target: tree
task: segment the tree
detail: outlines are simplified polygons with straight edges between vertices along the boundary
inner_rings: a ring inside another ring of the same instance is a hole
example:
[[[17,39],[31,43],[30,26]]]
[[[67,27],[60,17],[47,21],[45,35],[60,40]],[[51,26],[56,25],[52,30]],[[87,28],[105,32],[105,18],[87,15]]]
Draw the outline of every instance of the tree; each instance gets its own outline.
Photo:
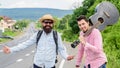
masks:
[[[67,15],[65,16],[60,20],[60,24],[58,25],[58,29],[62,29],[61,30],[65,29],[69,29],[69,22],[71,21],[69,21],[71,17],[71,15]]]

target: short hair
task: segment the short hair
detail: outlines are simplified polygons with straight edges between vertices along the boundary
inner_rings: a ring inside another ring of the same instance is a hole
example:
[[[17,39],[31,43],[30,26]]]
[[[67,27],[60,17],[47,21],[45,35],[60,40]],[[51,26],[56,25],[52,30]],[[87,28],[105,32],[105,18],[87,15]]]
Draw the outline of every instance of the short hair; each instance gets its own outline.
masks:
[[[77,21],[81,21],[83,18],[87,23],[88,21],[88,20],[85,15],[79,15],[81,16],[77,17]]]
[[[90,19],[86,19],[88,18],[84,15],[79,15],[81,16],[77,17],[77,21],[81,21],[83,19],[87,22],[88,22],[91,27],[93,24]]]

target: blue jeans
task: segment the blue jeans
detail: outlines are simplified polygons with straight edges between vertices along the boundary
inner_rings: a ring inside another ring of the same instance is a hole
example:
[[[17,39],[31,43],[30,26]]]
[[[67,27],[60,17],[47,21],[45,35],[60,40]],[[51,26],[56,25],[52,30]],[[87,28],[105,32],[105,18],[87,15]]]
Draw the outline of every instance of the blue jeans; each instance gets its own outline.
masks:
[[[106,63],[102,65],[98,68],[106,68]],[[91,68],[89,63],[88,68]],[[85,65],[84,68],[86,68]]]
[[[106,68],[106,64],[104,64],[99,67],[100,68]]]

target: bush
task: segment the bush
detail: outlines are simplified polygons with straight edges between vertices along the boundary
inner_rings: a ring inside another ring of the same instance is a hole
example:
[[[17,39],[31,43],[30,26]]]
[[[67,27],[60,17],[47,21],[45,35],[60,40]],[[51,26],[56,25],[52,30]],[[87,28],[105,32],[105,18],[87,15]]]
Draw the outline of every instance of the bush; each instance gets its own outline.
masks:
[[[77,41],[78,35],[77,34],[73,34],[72,30],[70,29],[66,30],[68,29],[64,30],[63,31],[62,39],[66,41],[72,42],[76,39]]]

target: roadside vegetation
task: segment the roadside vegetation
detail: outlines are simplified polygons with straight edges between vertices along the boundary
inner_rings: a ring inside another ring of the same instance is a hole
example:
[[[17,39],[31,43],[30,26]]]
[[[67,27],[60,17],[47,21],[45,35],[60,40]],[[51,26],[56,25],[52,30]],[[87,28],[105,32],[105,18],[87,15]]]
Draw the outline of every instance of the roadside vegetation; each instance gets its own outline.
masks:
[[[30,21],[31,20],[18,20],[11,31],[11,29],[5,29],[5,32],[1,34],[3,35],[1,36],[10,37],[8,38],[0,38],[0,43],[1,43],[11,40],[13,38],[14,40],[14,37],[20,35],[23,31],[28,25]]]

